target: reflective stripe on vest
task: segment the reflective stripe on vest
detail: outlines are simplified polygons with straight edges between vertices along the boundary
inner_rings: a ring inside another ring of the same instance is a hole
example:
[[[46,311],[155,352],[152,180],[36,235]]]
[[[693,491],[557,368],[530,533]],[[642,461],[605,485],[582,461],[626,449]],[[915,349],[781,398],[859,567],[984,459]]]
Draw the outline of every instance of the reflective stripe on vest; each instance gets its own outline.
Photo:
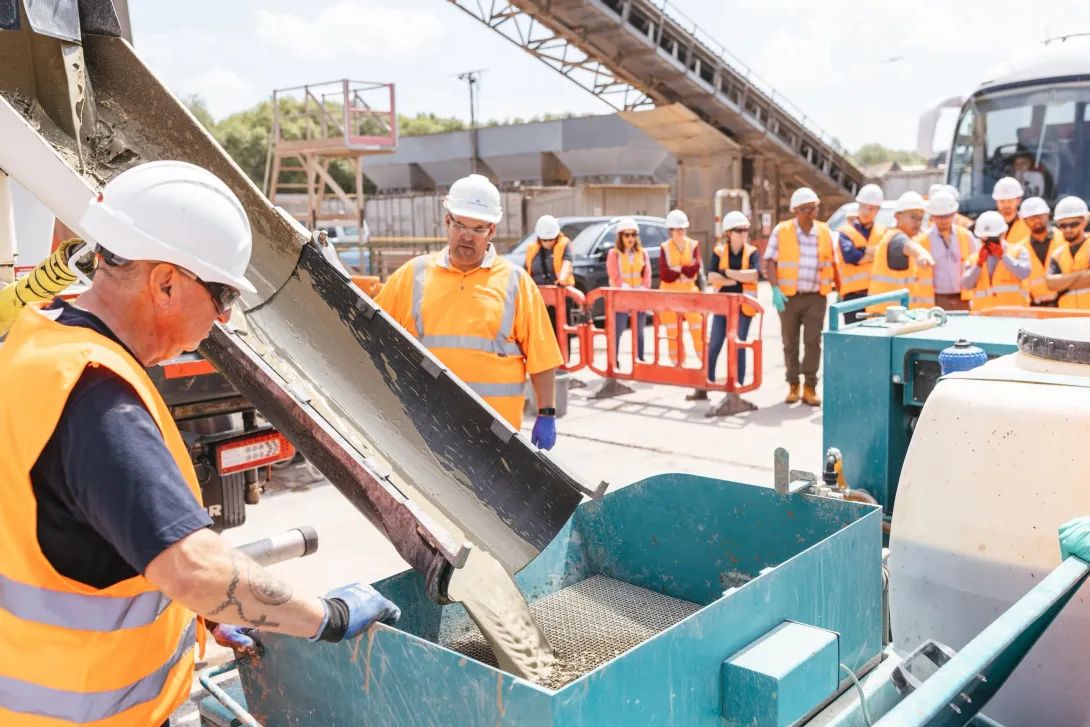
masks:
[[[61,576],[41,551],[36,532],[36,502],[29,474],[53,431],[48,426],[7,428],[0,435],[0,565],[0,713],[5,727],[22,727],[56,719],[71,723],[102,722],[105,727],[135,724],[160,724],[189,697],[195,658],[193,646],[204,646],[205,629],[196,625],[193,612],[170,600],[140,574],[102,589],[94,589]],[[8,386],[0,400],[0,420],[12,421],[31,407],[42,422],[57,422],[85,368],[96,366],[110,371],[132,388],[151,416],[196,502],[201,503],[200,488],[184,441],[146,371],[121,345],[89,329],[57,323],[53,312],[30,306],[20,315],[0,352],[0,366]]]
[[[567,285],[574,285],[574,278],[572,274],[561,280],[560,275],[564,262],[564,253],[571,240],[561,233],[552,248],[553,266],[553,272],[558,282]],[[525,265],[526,271],[532,276],[533,272],[532,267],[534,261],[542,248],[540,241],[535,239],[527,249]]]
[[[729,244],[722,244],[713,248],[719,259],[719,270],[725,271],[730,269]],[[741,254],[741,270],[749,270],[752,254],[758,250],[754,245],[744,244]],[[758,287],[757,283],[740,283],[744,293],[754,298],[758,297]],[[751,317],[757,314],[756,308],[744,304],[740,307],[742,314]]]
[[[679,250],[673,240],[669,240],[661,245],[661,249],[668,268],[680,274],[679,279],[673,282],[660,281],[660,289],[673,290],[696,290],[695,278],[687,277],[681,274],[681,268],[692,264],[695,259],[696,242],[686,236],[684,240],[685,250]]]
[[[0,608],[25,621],[63,627],[76,630],[102,632],[143,627],[152,623],[172,601],[159,591],[146,592],[130,597],[91,596],[75,593],[49,590],[21,583],[0,574]]]
[[[1074,258],[1070,253],[1070,244],[1065,243],[1057,251],[1054,258],[1060,267],[1062,274],[1066,275],[1071,273],[1090,269],[1090,240],[1085,239]],[[1075,309],[1086,310],[1090,309],[1090,289],[1083,289],[1058,293],[1058,307],[1068,309]]]
[[[794,296],[798,291],[798,273],[801,254],[801,250],[794,219],[779,223],[774,230],[778,241],[778,252],[776,261],[777,271],[777,285],[786,296]],[[831,230],[823,223],[815,222],[813,227],[817,237],[817,263],[819,291],[823,296],[832,291],[835,278],[834,265],[836,258],[833,247]]]
[[[626,251],[617,250],[618,266],[622,282],[626,283],[633,288],[638,288],[643,286],[643,271],[645,263],[645,253],[642,248],[634,250],[630,261],[629,255]]]
[[[418,338],[427,349],[444,348],[472,350],[506,356],[523,355],[523,351],[517,342],[508,341],[513,328],[520,275],[517,268],[512,268],[508,278],[500,327],[496,339],[471,336],[445,335],[429,335],[425,333],[422,311],[425,283],[430,256],[419,256],[413,262],[412,314]]]
[[[115,716],[131,708],[155,699],[165,687],[170,673],[196,646],[196,621],[191,619],[178,640],[173,655],[152,673],[121,688],[107,691],[84,693],[46,687],[9,677],[0,676],[0,707],[16,713],[63,720],[79,724],[99,721]]]
[[[1058,249],[1067,244],[1059,229],[1053,229],[1046,255],[1043,264],[1038,258],[1032,246],[1032,238],[1027,238],[1022,241],[1029,254],[1031,266],[1030,276],[1024,281],[1024,286],[1033,303],[1040,304],[1047,303],[1057,300],[1058,292],[1048,289],[1046,278],[1048,265]]]
[[[909,307],[914,309],[934,306],[933,272],[929,269],[918,268],[910,257],[908,268],[904,271],[896,271],[889,267],[888,256],[888,245],[896,235],[905,233],[896,228],[888,228],[877,246],[867,295],[876,295],[890,292],[904,288],[909,290]],[[870,313],[883,313],[893,302],[868,305],[866,311]],[[924,235],[919,235],[912,240],[930,248],[923,241]]]
[[[846,262],[838,255],[840,274],[840,293],[844,295],[856,292],[865,292],[868,288],[873,265],[873,261],[865,263],[853,264]],[[847,224],[840,228],[839,233],[846,235],[852,242],[856,248],[865,249],[869,247],[876,247],[884,235],[886,230],[884,226],[874,223],[869,236],[864,238],[861,232],[851,224]]]
[[[990,274],[986,266],[979,269],[976,286],[971,292],[971,310],[980,311],[999,306],[1026,306],[1029,302],[1027,289],[1023,282],[1017,279],[1000,260],[995,267],[994,273]],[[1003,255],[1017,256],[1021,246],[1009,243]],[[967,267],[979,266],[979,252],[970,257]],[[1032,252],[1027,253],[1033,257]]]

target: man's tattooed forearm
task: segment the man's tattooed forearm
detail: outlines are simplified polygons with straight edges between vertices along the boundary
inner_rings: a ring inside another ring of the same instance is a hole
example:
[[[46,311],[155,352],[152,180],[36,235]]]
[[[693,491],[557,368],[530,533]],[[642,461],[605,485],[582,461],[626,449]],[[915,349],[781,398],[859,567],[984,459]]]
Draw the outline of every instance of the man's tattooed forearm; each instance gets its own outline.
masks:
[[[231,555],[232,577],[228,587],[225,600],[218,606],[206,615],[215,616],[233,606],[238,615],[239,625],[243,624],[256,627],[263,626],[279,626],[278,622],[269,621],[264,613],[255,619],[247,616],[242,603],[238,600],[236,593],[241,580],[239,563],[242,558],[233,551]]]
[[[248,588],[255,599],[262,603],[273,606],[281,605],[289,601],[293,596],[293,592],[289,586],[256,563],[247,562]]]

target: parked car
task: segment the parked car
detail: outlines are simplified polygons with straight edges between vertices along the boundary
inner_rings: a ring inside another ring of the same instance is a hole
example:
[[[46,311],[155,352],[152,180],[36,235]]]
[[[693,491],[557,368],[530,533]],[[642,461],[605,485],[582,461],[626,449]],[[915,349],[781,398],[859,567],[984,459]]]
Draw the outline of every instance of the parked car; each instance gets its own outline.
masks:
[[[370,238],[369,231],[366,221],[364,221],[362,237],[358,226],[326,226],[318,228],[327,234],[329,240],[337,249],[339,258],[343,264],[355,273],[366,273],[369,268],[370,258],[370,250],[363,250],[361,260],[361,248],[353,246],[360,244],[366,244]]]
[[[624,217],[558,217],[562,233],[572,240],[573,270],[576,288],[582,292],[587,293],[597,288],[609,286],[606,262],[609,248],[615,244],[618,223]],[[648,254],[651,265],[652,287],[658,287],[660,246],[670,238],[663,217],[632,216],[639,226],[640,239]],[[519,266],[525,266],[526,250],[536,237],[532,232],[504,256]],[[604,307],[600,302],[592,313],[597,318],[604,317]]]

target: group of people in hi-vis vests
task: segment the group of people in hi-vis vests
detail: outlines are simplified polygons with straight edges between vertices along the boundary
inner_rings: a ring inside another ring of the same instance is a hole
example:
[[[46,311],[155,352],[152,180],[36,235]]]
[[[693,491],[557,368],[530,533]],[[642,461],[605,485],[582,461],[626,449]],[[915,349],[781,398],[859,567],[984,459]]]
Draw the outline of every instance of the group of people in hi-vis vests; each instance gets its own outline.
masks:
[[[773,304],[780,316],[788,391],[785,402],[821,406],[817,390],[821,342],[829,295],[835,290],[842,301],[908,288],[911,308],[981,311],[1000,306],[1031,306],[1090,309],[1090,245],[1086,245],[1089,211],[1085,200],[1072,196],[1061,198],[1052,209],[1042,197],[1023,198],[1023,188],[1015,177],[999,179],[991,193],[997,207],[973,220],[959,213],[959,190],[949,185],[932,185],[927,197],[908,191],[897,199],[892,226],[876,221],[885,199],[881,188],[870,183],[859,190],[844,225],[835,231],[817,219],[821,200],[809,187],[795,190],[790,199],[791,218],[775,226],[768,239],[762,260],[749,238],[750,220],[740,212],[729,213],[722,222],[723,235],[706,266],[707,280],[715,291],[755,296],[761,273],[772,286]],[[700,245],[686,234],[690,222],[683,211],[672,210],[665,219],[671,238],[660,246],[660,289],[699,292],[702,264]],[[698,356],[703,355],[709,381],[714,381],[728,326],[724,316],[713,316],[706,341],[703,318],[699,313],[662,313],[659,320],[667,335],[669,360],[676,363],[686,327]],[[636,221],[626,217],[616,225],[616,240],[606,259],[611,288],[651,288],[650,258],[642,246]],[[548,271],[541,283],[573,284],[571,252],[554,218],[547,217],[538,222],[539,239],[527,252],[528,271]],[[640,359],[645,360],[645,315],[638,314],[633,344]],[[756,309],[743,305],[739,318],[738,336],[745,341]],[[889,302],[844,314],[847,324],[886,310]],[[623,332],[629,328],[629,315],[617,314],[613,344],[616,355]],[[743,354],[737,362],[737,381],[745,382],[747,363]],[[698,390],[686,397],[691,400],[707,399],[707,392]]]
[[[759,273],[759,252],[749,241],[749,219],[740,212],[730,212],[723,221],[723,243],[716,246],[704,274],[718,293],[745,293],[756,298]],[[701,290],[702,257],[699,243],[688,236],[689,219],[682,210],[673,210],[665,216],[670,238],[659,247],[659,290],[697,292]],[[726,316],[712,315],[710,337],[706,346],[703,314],[667,311],[659,314],[659,321],[666,334],[669,362],[674,365],[682,354],[686,329],[698,358],[705,355],[708,380],[715,381],[718,358],[725,344],[728,327]],[[608,253],[606,262],[610,288],[650,289],[652,285],[651,260],[640,238],[639,224],[632,218],[622,218],[616,225],[616,238]],[[554,216],[540,217],[535,227],[536,239],[527,249],[525,266],[539,285],[572,285],[571,270],[572,260],[568,242]],[[633,332],[633,345],[640,360],[646,360],[645,329],[648,317],[643,312],[635,314],[636,326]],[[629,313],[615,313],[614,356],[619,357],[620,338],[630,326]],[[737,335],[745,341],[756,309],[752,306],[742,306]],[[739,357],[736,370],[739,382],[745,382],[747,364],[744,354]],[[687,400],[707,400],[707,391],[699,388],[687,396]]]

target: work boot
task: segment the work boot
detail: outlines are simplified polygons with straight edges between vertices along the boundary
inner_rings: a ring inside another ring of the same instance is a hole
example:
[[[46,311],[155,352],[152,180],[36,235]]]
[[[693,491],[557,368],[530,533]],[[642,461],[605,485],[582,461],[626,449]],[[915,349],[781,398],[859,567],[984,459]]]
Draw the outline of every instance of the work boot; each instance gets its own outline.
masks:
[[[785,403],[790,404],[795,404],[799,402],[800,398],[800,388],[798,383],[790,384],[789,392],[785,399]]]
[[[821,399],[818,396],[814,387],[810,386],[804,386],[802,397],[802,401],[806,404],[815,407],[820,407],[822,403]]]
[[[707,401],[709,397],[707,391],[696,389],[685,397],[686,401]]]

